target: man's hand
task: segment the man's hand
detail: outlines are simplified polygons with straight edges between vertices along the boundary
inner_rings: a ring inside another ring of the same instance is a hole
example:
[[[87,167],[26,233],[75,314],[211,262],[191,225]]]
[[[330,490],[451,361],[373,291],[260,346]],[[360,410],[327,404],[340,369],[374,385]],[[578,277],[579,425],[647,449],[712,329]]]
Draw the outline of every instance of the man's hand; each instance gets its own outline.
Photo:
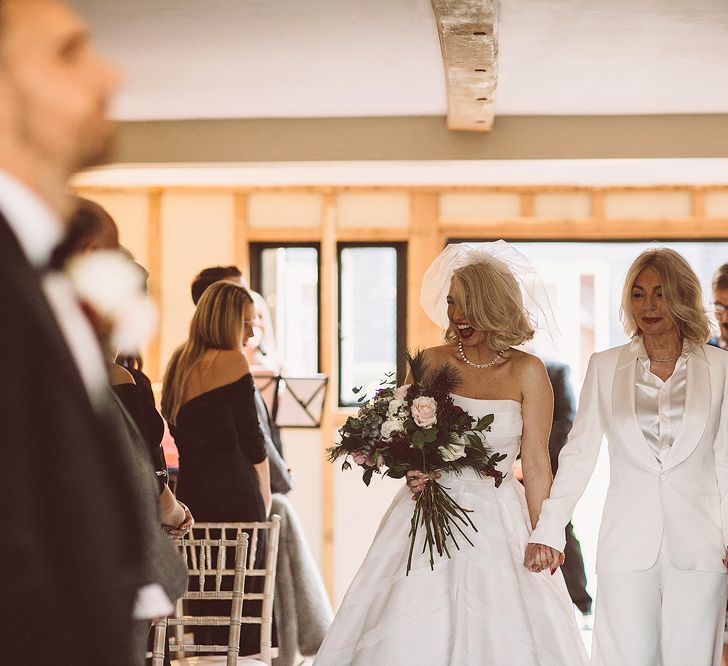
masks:
[[[532,572],[537,573],[549,567],[552,576],[558,567],[562,565],[565,560],[564,555],[555,549],[543,544],[528,543],[526,549],[524,559],[524,566]]]

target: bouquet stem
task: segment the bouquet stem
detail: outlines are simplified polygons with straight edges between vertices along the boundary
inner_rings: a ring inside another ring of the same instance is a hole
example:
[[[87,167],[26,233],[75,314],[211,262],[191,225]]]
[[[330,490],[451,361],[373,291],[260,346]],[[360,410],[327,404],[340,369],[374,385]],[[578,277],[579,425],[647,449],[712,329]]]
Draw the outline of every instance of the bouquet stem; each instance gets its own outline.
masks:
[[[478,531],[468,514],[472,511],[460,506],[450,495],[447,488],[430,477],[424,489],[417,495],[414,512],[411,520],[410,541],[406,573],[408,575],[411,569],[411,565],[418,529],[423,526],[425,533],[425,538],[422,552],[429,550],[430,568],[434,569],[435,550],[441,558],[445,553],[450,558],[450,553],[448,549],[449,538],[459,551],[458,543],[452,528],[455,528],[472,547],[473,543],[462,529],[470,527],[476,532]]]

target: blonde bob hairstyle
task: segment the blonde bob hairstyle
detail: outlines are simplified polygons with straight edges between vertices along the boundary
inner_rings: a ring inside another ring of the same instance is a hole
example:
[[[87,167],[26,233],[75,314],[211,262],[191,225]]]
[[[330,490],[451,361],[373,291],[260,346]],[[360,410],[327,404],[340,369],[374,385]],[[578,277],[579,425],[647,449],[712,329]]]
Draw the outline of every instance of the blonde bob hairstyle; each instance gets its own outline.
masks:
[[[683,339],[698,344],[705,344],[711,336],[711,325],[704,309],[702,290],[698,277],[689,264],[679,253],[667,248],[654,248],[645,251],[638,256],[629,268],[623,289],[620,313],[625,331],[630,338],[640,337],[642,333],[632,314],[632,290],[637,278],[642,271],[649,268],[659,274],[662,291],[662,295],[666,308]]]
[[[493,259],[466,265],[454,271],[449,294],[462,311],[469,325],[474,329],[486,333],[486,346],[495,351],[504,350],[511,346],[517,346],[533,338],[535,332],[524,305],[521,290],[516,278],[506,265],[498,260]],[[453,344],[457,343],[458,337],[451,323],[445,334],[446,341]]]
[[[208,349],[242,350],[242,343],[244,312],[246,304],[253,304],[252,296],[243,286],[230,282],[220,281],[209,286],[201,296],[191,322],[188,340],[173,354],[164,376],[161,406],[163,415],[170,424],[175,425],[182,402],[185,387],[192,368]]]

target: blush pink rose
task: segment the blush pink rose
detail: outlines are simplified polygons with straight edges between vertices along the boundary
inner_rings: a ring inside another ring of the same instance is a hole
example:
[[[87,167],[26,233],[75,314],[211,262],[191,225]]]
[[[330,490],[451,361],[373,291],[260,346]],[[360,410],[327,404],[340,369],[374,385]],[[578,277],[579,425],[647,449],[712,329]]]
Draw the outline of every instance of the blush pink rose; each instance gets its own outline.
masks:
[[[394,389],[393,394],[394,399],[401,401],[405,399],[408,391],[411,385],[407,384]]]
[[[411,411],[414,421],[419,427],[428,428],[436,424],[437,420],[436,412],[437,408],[437,404],[433,397],[420,396],[413,401]]]
[[[368,456],[360,450],[352,453],[352,458],[355,464],[362,465],[367,462]]]

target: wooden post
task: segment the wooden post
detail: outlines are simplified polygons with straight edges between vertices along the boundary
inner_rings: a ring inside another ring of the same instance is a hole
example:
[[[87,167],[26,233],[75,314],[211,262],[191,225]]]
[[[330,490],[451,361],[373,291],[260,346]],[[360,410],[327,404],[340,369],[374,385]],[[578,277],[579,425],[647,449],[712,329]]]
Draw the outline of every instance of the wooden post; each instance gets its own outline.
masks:
[[[329,377],[328,390],[321,422],[322,470],[322,524],[323,528],[322,561],[324,583],[331,599],[333,600],[334,590],[334,476],[333,466],[327,461],[326,450],[331,444],[332,436],[338,402],[338,319],[337,242],[336,233],[335,198],[333,194],[326,193],[322,198],[321,241],[321,282],[320,286],[321,302],[321,330],[320,347],[321,371]]]
[[[247,223],[247,195],[237,191],[234,195],[234,257],[235,265],[240,269],[247,284],[250,285],[250,252]]]
[[[424,273],[432,262],[444,248],[444,239],[440,233],[438,221],[438,208],[439,198],[437,193],[412,193],[410,200],[410,230],[407,267],[407,345],[410,350],[442,344],[442,332],[427,316],[420,305],[420,290]]]
[[[161,357],[161,329],[164,319],[164,302],[161,288],[162,280],[162,233],[161,210],[162,189],[150,190],[148,207],[147,250],[148,290],[150,296],[156,305],[159,312],[158,325],[149,344],[147,357],[145,361],[145,368],[152,382],[161,382],[162,378]]]

